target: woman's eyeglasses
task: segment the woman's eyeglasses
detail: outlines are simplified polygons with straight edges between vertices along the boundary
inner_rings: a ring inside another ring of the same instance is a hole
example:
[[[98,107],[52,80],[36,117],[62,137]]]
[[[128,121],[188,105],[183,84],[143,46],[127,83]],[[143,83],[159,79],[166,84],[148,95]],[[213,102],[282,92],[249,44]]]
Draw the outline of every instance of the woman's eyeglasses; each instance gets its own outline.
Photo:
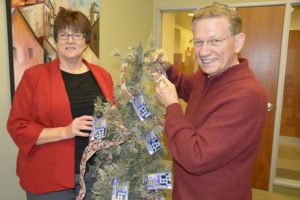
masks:
[[[64,32],[61,32],[57,34],[57,37],[62,40],[66,40],[70,38],[68,37],[71,36],[73,40],[81,40],[85,38],[85,35],[81,33],[75,33],[77,32],[69,34]]]

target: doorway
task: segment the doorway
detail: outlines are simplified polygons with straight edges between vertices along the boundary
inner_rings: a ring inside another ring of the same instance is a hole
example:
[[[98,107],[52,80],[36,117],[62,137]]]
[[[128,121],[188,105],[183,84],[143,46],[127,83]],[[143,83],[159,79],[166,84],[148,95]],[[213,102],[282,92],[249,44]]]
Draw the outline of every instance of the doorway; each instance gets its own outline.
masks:
[[[191,21],[192,19],[192,11],[181,11],[179,12],[164,12],[162,15],[162,47],[165,51],[170,61],[174,63],[174,64],[180,72],[191,73],[198,69],[196,62],[194,60],[194,51],[192,43],[192,39],[193,37]]]
[[[275,74],[272,78],[273,82],[265,83],[266,86],[270,86],[272,91],[270,95],[267,95],[271,98],[270,103],[274,104],[268,116],[269,120],[268,124],[269,128],[265,141],[265,146],[263,143],[261,150],[262,154],[254,172],[254,187],[266,190],[272,190],[273,181],[270,177],[270,169],[275,163],[271,162],[271,158],[272,148],[277,148],[271,145],[277,145],[276,143],[272,144],[274,132],[275,112],[280,106],[276,109],[277,86],[281,84],[278,80],[279,72],[279,68],[284,66],[280,66],[280,51],[282,43],[282,37],[285,9],[285,5],[281,4],[282,5],[260,6],[249,6],[245,7],[239,6],[235,6],[243,12],[246,17],[253,18],[253,17],[263,13],[269,13],[264,18],[267,20],[272,20],[276,21],[276,29],[274,38],[270,38],[269,31],[272,35],[274,26],[270,26],[261,37],[262,41],[267,45],[274,45],[274,40],[277,46],[270,47],[264,52],[270,52],[270,50],[278,50],[275,54],[273,53],[267,55],[272,59],[276,53],[277,59],[274,63],[277,67],[270,66],[268,70],[265,71],[261,69],[261,62],[268,63],[268,61],[259,60],[257,67],[258,78],[264,81],[269,76],[268,72]],[[187,36],[186,31],[190,31],[191,36],[192,34],[191,28],[181,25],[182,21],[188,22],[190,25],[192,17],[187,14],[191,13],[191,10],[179,10],[175,11],[162,12],[161,43],[162,48],[165,49],[169,59],[175,63],[179,70],[185,72],[189,72],[186,67],[185,51],[193,48],[189,42],[192,37],[183,37],[182,33]],[[255,51],[251,47],[243,49],[242,56],[247,57],[252,57],[247,54]],[[196,61],[194,61],[193,72],[197,69]],[[250,30],[257,30],[255,29],[250,24],[248,28]],[[274,13],[278,14],[278,19],[274,20]],[[270,10],[265,10],[267,7],[274,7]],[[261,26],[263,30],[267,24]],[[260,10],[256,10],[255,7],[260,8]],[[258,39],[253,36],[253,40]],[[185,19],[179,20],[180,17]],[[257,19],[261,19],[260,15]],[[256,50],[256,54],[260,55]],[[255,62],[254,60],[249,63]],[[181,44],[185,42],[185,45]],[[275,134],[274,137],[278,137]],[[174,41],[173,43],[169,41]],[[166,33],[166,29],[168,29]]]
[[[291,17],[289,31],[287,57],[284,87],[284,91],[282,108],[278,151],[278,155],[276,169],[276,177],[274,183],[273,190],[278,191],[285,194],[286,192],[296,194],[297,192],[300,198],[300,122],[300,108],[299,104],[300,98],[300,65],[298,60],[300,56],[300,6],[294,5],[291,10]]]

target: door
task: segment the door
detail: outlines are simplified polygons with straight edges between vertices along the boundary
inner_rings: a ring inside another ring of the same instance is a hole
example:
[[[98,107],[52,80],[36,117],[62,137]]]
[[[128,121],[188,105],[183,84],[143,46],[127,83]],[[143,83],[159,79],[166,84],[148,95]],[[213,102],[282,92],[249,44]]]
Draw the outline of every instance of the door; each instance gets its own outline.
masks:
[[[283,26],[285,6],[267,6],[255,7],[237,8],[243,20],[243,31],[246,35],[246,42],[244,47],[240,54],[240,57],[248,58],[250,65],[256,76],[265,88],[270,108],[268,112],[266,124],[259,153],[253,171],[253,187],[266,190],[268,189],[270,172],[272,147],[274,123],[275,115],[278,80],[280,61],[280,56]]]

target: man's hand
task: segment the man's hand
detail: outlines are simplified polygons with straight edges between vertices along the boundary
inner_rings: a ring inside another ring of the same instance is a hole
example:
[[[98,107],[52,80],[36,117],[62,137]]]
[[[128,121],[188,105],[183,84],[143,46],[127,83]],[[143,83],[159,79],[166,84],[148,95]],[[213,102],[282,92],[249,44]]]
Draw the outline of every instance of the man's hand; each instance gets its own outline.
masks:
[[[166,107],[174,103],[178,103],[179,102],[177,92],[175,87],[166,77],[162,76],[161,76],[157,83],[156,89],[156,93],[155,95],[159,102],[165,106]]]
[[[150,57],[150,60],[153,62],[157,61],[162,67],[164,71],[168,70],[171,65],[169,62],[169,61],[165,52],[163,49],[156,49],[155,52],[152,53]]]

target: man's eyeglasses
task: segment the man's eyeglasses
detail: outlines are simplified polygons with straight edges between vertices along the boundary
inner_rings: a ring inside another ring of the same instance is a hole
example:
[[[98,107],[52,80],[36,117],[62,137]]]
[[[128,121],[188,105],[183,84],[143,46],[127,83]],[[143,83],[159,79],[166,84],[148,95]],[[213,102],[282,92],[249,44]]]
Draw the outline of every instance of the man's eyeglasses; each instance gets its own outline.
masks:
[[[231,35],[223,39],[217,39],[215,38],[207,40],[193,40],[194,47],[203,47],[205,43],[208,43],[206,44],[210,46],[217,47],[222,46],[223,42],[227,39],[231,37]]]
[[[63,32],[59,32],[57,36],[59,39],[66,40],[70,37],[68,36],[71,36],[73,40],[81,40],[86,37],[85,36],[85,35],[81,33],[75,33],[77,32],[70,34]]]

